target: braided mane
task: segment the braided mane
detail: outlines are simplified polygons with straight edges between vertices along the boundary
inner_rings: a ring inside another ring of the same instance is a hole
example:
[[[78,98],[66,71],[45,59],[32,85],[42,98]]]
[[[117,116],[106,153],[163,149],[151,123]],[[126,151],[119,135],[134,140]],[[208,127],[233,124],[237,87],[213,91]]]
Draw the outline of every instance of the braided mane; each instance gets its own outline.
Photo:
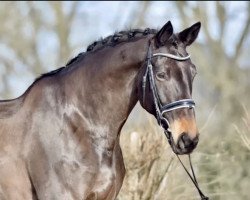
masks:
[[[94,42],[87,47],[87,52],[92,52],[98,50],[107,46],[114,46],[122,42],[130,41],[132,39],[137,38],[150,34],[156,34],[157,30],[155,29],[151,29],[147,28],[143,30],[141,29],[131,29],[127,31],[123,31],[117,32],[114,34],[110,36],[106,37]],[[83,52],[79,54],[74,58],[72,59],[65,65],[67,66],[75,62],[80,57],[85,54],[85,52]]]
[[[79,53],[77,56],[67,62],[66,66],[62,67],[44,74],[43,74],[34,81],[36,81],[41,79],[41,78],[56,74],[67,68],[68,68],[68,66],[74,63],[84,56],[85,56],[85,54],[89,52],[93,52],[106,47],[109,46],[114,46],[122,42],[127,42],[133,39],[139,38],[150,34],[156,34],[158,30],[154,29],[147,28],[145,29],[131,29],[127,31],[123,31],[117,32],[116,33],[112,35],[101,39],[94,42],[87,47],[87,50],[88,51]]]

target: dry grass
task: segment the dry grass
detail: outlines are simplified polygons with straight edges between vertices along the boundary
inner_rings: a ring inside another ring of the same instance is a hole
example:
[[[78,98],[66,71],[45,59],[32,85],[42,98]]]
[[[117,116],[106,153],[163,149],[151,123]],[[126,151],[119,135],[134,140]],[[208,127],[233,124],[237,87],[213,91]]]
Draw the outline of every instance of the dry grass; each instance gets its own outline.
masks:
[[[246,116],[242,117],[242,122],[243,124],[240,129],[239,126],[238,126],[234,124],[234,127],[236,131],[239,135],[239,136],[241,139],[246,148],[250,151],[250,140],[248,135],[250,134],[250,116],[248,112],[246,107],[244,105],[243,107],[245,114],[245,115]]]
[[[198,194],[188,177],[185,173],[176,157],[172,151],[164,134],[162,129],[157,124],[155,119],[147,114],[144,115],[144,123],[137,126],[133,126],[134,128],[125,129],[121,135],[121,143],[126,169],[126,176],[122,188],[118,197],[118,200],[169,200],[190,199],[198,199]],[[187,160],[183,158],[185,163],[187,164]],[[194,159],[194,163],[196,163],[196,159]]]
[[[123,186],[117,199],[122,200],[191,200],[200,198],[195,188],[173,153],[164,135],[163,131],[157,124],[154,118],[142,110],[136,110],[140,113],[138,116],[138,125],[136,120],[132,119],[121,133],[121,143],[126,169],[126,175]],[[228,200],[239,200],[250,199],[248,192],[250,173],[249,167],[250,157],[249,151],[250,147],[249,132],[250,134],[250,116],[245,107],[245,113],[241,126],[233,125],[235,129],[232,133],[228,133],[226,138],[218,133],[211,136],[210,119],[213,114],[213,109],[208,116],[204,123],[203,130],[198,147],[192,155],[194,167],[201,188],[204,193],[214,200],[221,200],[226,198]],[[182,159],[188,167],[187,157],[182,155]],[[235,137],[235,130],[240,137]],[[141,120],[139,116],[143,116]]]

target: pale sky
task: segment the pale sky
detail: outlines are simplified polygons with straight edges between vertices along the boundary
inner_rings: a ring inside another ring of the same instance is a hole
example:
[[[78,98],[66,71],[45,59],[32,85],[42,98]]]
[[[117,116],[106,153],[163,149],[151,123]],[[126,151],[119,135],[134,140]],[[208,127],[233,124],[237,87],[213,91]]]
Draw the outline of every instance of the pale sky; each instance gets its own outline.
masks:
[[[104,2],[101,1],[97,2],[88,1],[90,2],[81,2],[81,6],[78,11],[79,12],[79,16],[75,22],[71,26],[73,31],[70,37],[70,40],[73,45],[80,44],[72,53],[71,56],[72,57],[85,50],[87,45],[93,41],[102,37],[104,37],[114,33],[115,31],[130,28],[130,22],[129,18],[131,12],[139,12],[140,10],[138,6],[141,2],[128,1],[130,2],[112,2],[114,1]],[[227,53],[230,54],[234,51],[234,45],[238,38],[238,33],[242,30],[246,17],[247,10],[246,7],[246,2],[223,2],[227,5],[227,9],[232,16],[229,22],[225,36],[227,41],[225,44]],[[146,27],[155,28],[159,28],[170,19],[176,31],[180,31],[180,22],[178,18],[177,12],[172,2],[152,2],[151,8],[145,18]],[[52,55],[57,50],[58,46],[57,39],[53,33],[43,30],[37,37],[40,55],[46,58],[46,66],[48,66],[48,71],[61,67],[56,65]],[[14,96],[21,95],[34,80],[33,74],[25,74],[25,76],[20,76],[22,71],[22,67],[21,63],[17,70],[17,75],[11,76],[11,84],[15,92]],[[209,11],[209,22],[213,38],[218,39],[218,25],[213,6],[215,2],[204,2],[204,6],[206,6]],[[54,18],[46,4],[42,2],[37,2],[36,5],[44,11],[45,19],[53,23]],[[65,2],[65,12],[68,12],[70,6],[70,2]],[[202,34],[198,37],[198,42],[202,42]],[[27,34],[30,34],[29,27],[27,27]],[[190,2],[190,4],[194,5],[198,2]],[[27,12],[23,6],[23,13]],[[0,45],[0,50],[4,52],[4,50]],[[191,25],[197,21],[189,23]],[[120,4],[124,5],[121,8]],[[241,12],[237,12],[238,9]],[[62,65],[67,63],[61,63]]]

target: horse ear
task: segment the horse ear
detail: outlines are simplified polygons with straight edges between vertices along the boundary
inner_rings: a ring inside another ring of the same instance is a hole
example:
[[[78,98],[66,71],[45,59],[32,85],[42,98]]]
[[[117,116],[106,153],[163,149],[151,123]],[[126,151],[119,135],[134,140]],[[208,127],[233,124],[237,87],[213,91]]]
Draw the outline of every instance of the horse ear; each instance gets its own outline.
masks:
[[[198,22],[194,24],[190,27],[184,30],[177,35],[179,35],[179,39],[187,46],[191,45],[195,40],[197,37],[200,30],[201,24],[202,23]]]
[[[159,47],[164,45],[172,35],[173,33],[173,27],[170,21],[168,21],[157,33],[155,36],[155,38],[156,46]]]

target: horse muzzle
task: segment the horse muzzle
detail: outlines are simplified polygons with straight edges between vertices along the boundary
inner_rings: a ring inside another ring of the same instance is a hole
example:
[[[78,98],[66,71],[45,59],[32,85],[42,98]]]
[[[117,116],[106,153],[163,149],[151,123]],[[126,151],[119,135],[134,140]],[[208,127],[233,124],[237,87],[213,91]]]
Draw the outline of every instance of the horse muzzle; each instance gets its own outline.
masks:
[[[176,120],[169,124],[169,128],[167,129],[166,130],[167,125],[164,127],[166,136],[167,136],[169,142],[174,153],[181,155],[182,154],[188,154],[192,152],[196,147],[198,143],[199,139],[199,135],[196,126],[195,120],[182,118],[183,119],[180,119]]]
[[[182,133],[177,142],[177,146],[176,144],[179,154],[188,154],[192,152],[196,147],[198,143],[199,139],[199,138],[198,134],[197,136],[193,138],[189,138],[191,137],[186,133],[184,133],[186,132]]]

